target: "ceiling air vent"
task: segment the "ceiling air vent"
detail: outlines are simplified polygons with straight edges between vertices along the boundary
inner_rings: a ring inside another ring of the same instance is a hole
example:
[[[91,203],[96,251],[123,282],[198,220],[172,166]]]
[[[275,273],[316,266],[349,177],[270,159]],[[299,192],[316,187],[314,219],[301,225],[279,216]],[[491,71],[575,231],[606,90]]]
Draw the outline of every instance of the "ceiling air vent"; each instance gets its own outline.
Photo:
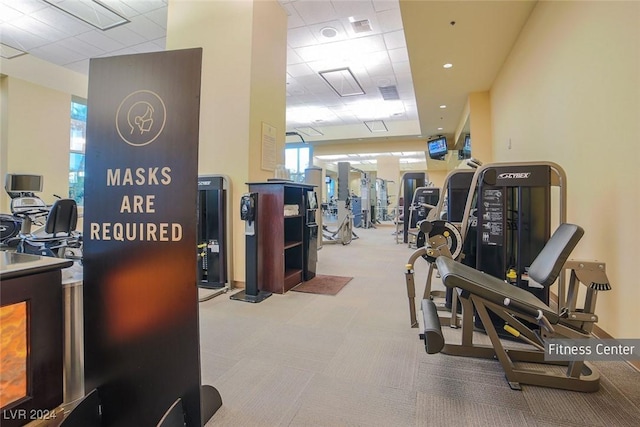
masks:
[[[398,88],[394,85],[390,85],[392,86],[388,86],[378,87],[378,88],[384,100],[399,100],[400,98],[397,89]]]
[[[364,20],[355,21],[351,22],[352,26],[353,29],[355,33],[361,33],[368,32],[372,31],[371,25],[369,20],[367,19],[362,19]]]

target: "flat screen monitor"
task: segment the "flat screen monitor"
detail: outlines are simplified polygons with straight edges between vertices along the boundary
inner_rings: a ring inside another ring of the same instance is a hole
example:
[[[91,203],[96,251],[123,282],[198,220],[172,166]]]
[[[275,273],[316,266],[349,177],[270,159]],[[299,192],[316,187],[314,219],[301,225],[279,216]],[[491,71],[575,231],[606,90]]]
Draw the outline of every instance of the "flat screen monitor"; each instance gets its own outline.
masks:
[[[446,137],[439,137],[439,138],[428,141],[428,151],[430,159],[443,160],[446,155],[448,150]]]
[[[11,174],[7,174],[5,180],[5,188],[7,192],[41,192],[43,188],[43,183],[42,176],[38,175]]]

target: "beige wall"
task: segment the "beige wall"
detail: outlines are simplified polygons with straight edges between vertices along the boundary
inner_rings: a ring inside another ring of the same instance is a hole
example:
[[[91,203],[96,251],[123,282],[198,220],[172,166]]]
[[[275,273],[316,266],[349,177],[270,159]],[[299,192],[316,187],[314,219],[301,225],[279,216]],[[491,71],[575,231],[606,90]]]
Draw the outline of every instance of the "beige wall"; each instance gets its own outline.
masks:
[[[491,91],[493,131],[493,149],[496,161],[545,160],[557,162],[565,169],[568,177],[568,221],[585,227],[585,235],[574,253],[575,258],[596,259],[607,262],[607,273],[613,287],[612,291],[600,294],[598,302],[599,326],[613,336],[620,338],[640,338],[640,288],[637,283],[638,246],[640,239],[638,216],[640,209],[640,171],[640,26],[640,2],[539,2],[495,81]]]
[[[469,94],[468,105],[469,103],[469,120],[471,139],[472,157],[484,163],[489,163],[493,162],[492,137],[492,132],[491,105],[489,92],[475,92]]]
[[[23,173],[43,176],[43,192],[39,195],[47,203],[53,203],[55,194],[64,197],[68,196],[70,127],[70,112],[71,94],[45,87],[11,76],[2,77],[2,128],[0,173],[3,189],[5,173]],[[9,213],[9,198],[2,188],[0,211]]]
[[[274,171],[261,169],[262,122],[276,128],[276,164],[284,163],[286,92],[286,13],[275,0],[261,1],[221,1],[209,2],[182,0],[170,0],[167,23],[167,49],[203,47],[200,125],[199,174],[220,174],[230,176],[232,190],[228,200],[232,207],[233,236],[232,240],[233,276],[234,281],[245,281],[244,223],[239,220],[239,198],[247,189],[246,182],[262,181],[274,176]]]

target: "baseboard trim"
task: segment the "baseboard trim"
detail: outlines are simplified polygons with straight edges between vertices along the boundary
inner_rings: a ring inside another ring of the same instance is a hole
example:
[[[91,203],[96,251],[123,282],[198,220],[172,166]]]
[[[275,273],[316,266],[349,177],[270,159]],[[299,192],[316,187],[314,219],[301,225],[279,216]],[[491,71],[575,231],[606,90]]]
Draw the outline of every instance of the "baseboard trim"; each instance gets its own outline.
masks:
[[[594,324],[592,335],[599,339],[616,339],[612,336],[607,332],[601,328],[596,324]],[[624,361],[629,365],[639,372],[640,372],[640,361],[633,360],[635,361]],[[558,299],[556,294],[550,291],[549,296],[550,303],[557,306]]]

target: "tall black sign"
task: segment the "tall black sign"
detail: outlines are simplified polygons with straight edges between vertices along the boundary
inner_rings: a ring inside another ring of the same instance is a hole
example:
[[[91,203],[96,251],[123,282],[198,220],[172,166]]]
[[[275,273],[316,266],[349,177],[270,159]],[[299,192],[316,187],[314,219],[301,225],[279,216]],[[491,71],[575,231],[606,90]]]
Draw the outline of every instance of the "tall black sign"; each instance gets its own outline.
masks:
[[[183,50],[95,59],[91,60],[89,78],[85,190],[84,238],[85,390],[97,389],[102,405],[103,426],[155,426],[176,399],[181,398],[189,426],[201,426],[198,303],[196,280],[196,218],[200,83],[202,49]]]

